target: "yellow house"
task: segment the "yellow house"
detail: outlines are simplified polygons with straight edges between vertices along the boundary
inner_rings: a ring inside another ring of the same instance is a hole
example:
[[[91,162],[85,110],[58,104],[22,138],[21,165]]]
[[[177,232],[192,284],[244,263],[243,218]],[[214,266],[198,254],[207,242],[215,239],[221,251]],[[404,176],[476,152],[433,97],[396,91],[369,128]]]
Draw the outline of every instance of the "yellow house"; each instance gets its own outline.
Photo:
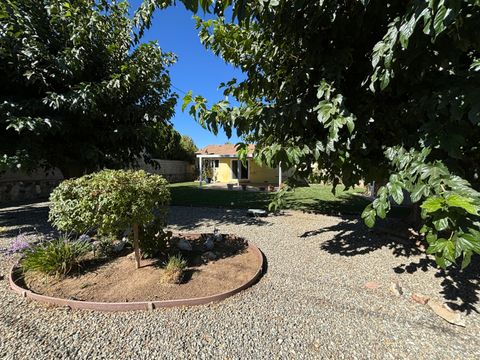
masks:
[[[280,186],[282,182],[282,172],[281,167],[273,169],[265,165],[260,165],[253,160],[254,145],[249,145],[248,150],[247,160],[245,165],[238,159],[236,146],[232,144],[225,144],[223,145],[209,145],[199,150],[196,154],[198,161],[200,173],[200,186],[204,182],[211,182],[223,184],[232,184],[247,183],[256,186],[262,186],[269,185]]]

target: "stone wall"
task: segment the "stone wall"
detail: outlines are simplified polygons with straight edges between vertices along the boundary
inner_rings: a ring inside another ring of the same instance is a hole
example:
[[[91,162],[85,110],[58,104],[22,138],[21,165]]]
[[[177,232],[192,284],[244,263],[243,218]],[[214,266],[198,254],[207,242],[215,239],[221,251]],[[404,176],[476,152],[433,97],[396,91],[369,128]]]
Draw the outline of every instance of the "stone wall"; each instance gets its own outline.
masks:
[[[0,203],[40,199],[47,199],[50,193],[63,179],[61,172],[57,169],[46,172],[41,170],[28,174],[21,172],[8,172],[0,175]],[[162,175],[171,183],[177,182],[192,181],[194,178],[194,166],[185,161],[167,160],[156,160],[160,167],[156,168],[149,165],[143,164],[139,167],[147,171]]]
[[[45,171],[40,170],[29,174],[21,172],[8,172],[0,175],[0,203],[47,198],[52,190],[62,181],[63,177],[59,170],[52,170],[46,173]]]

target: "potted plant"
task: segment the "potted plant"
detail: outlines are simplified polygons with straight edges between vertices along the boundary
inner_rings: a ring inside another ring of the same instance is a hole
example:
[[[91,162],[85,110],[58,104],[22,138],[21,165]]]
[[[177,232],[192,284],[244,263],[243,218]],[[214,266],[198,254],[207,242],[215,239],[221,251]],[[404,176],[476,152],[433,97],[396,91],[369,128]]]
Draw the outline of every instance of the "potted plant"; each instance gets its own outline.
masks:
[[[204,178],[206,183],[211,183],[213,178],[213,170],[210,166],[206,166],[204,170],[203,171],[203,178]]]

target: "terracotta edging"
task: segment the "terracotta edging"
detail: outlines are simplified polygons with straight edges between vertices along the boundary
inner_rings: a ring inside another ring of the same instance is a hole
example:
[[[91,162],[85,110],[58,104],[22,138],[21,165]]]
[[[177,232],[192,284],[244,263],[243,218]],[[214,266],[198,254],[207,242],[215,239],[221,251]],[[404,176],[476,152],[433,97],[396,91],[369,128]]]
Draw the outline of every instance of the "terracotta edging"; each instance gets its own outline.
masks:
[[[255,253],[260,263],[256,272],[252,278],[237,288],[218,294],[202,297],[182,299],[155,301],[125,302],[99,302],[72,300],[61,298],[52,297],[35,293],[18,285],[16,281],[18,280],[17,271],[19,268],[18,264],[13,265],[10,271],[9,278],[10,289],[23,297],[47,304],[66,307],[73,309],[83,309],[105,311],[120,311],[143,310],[152,310],[156,308],[165,308],[172,307],[201,305],[216,301],[223,300],[253,285],[260,277],[263,271],[263,255],[257,247],[249,242],[247,242],[249,248]]]

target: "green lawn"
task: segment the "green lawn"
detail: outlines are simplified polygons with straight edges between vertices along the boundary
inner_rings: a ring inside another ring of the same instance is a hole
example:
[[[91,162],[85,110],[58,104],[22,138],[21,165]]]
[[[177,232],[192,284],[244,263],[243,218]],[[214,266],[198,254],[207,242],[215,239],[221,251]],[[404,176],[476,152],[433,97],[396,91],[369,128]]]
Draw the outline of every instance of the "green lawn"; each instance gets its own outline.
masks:
[[[172,200],[171,205],[192,206],[220,207],[231,208],[257,208],[266,209],[274,193],[263,192],[233,191],[224,190],[199,188],[198,183],[190,182],[186,183],[176,183],[170,185]],[[344,191],[342,186],[337,187],[337,196],[334,196],[331,191],[331,186],[321,185],[315,184],[308,187],[301,187],[292,192],[287,195],[287,206],[291,209],[331,214],[360,214],[364,207],[368,204],[368,200],[358,195],[363,189]]]

